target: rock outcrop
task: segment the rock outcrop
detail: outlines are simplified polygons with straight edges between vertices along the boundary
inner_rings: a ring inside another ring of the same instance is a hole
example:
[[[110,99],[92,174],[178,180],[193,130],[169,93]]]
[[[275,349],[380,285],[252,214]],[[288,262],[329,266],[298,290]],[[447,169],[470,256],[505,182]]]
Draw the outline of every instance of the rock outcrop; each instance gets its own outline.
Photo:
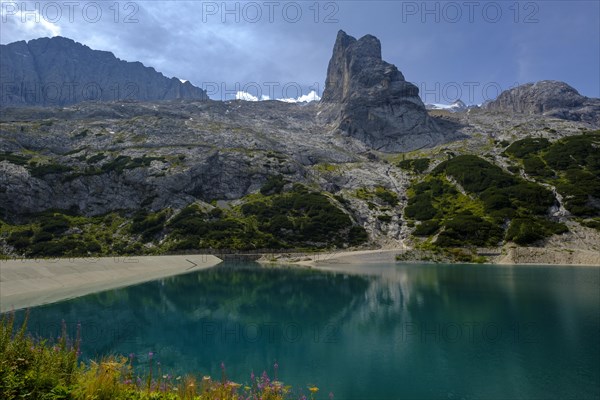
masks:
[[[380,40],[371,35],[367,35],[358,40],[342,31],[339,31],[327,72],[326,85],[319,109],[319,121],[326,124],[331,128],[358,139],[375,149],[386,152],[410,151],[439,144],[446,140],[441,130],[429,116],[418,94],[419,90],[414,84],[407,82],[397,67],[382,60]]]
[[[188,82],[183,83],[177,78],[167,78],[153,68],[145,67],[141,62],[127,62],[119,59],[109,52],[92,50],[88,47],[69,39],[61,37],[34,39],[28,42],[22,41],[0,46],[0,106],[46,105],[59,106],[86,101],[143,100],[198,99],[207,99],[206,92]]]
[[[496,100],[489,102],[484,105],[485,110],[513,113],[538,114],[568,120],[595,123],[600,123],[600,99],[581,96],[576,89],[563,82],[547,80],[522,85],[501,93]]]

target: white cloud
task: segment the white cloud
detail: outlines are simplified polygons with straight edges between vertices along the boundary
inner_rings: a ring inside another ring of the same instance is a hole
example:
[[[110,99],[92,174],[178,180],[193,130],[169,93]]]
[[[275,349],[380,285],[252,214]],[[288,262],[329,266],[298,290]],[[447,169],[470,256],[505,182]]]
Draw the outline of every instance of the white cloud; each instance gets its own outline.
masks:
[[[259,100],[258,97],[254,96],[251,94],[247,92],[242,91],[238,91],[236,94],[236,100],[251,101],[255,102]]]
[[[309,94],[300,96],[297,98],[288,98],[276,99],[279,101],[290,103],[300,103],[305,102],[320,101],[321,97],[313,90]]]
[[[12,2],[11,3],[0,1],[0,18],[2,21],[2,38],[1,43],[6,44],[15,41],[36,39],[40,37],[52,37],[61,35],[61,27],[54,23],[50,22],[41,14],[37,8],[30,9],[26,12],[22,12],[19,4]]]
[[[265,101],[270,100],[270,97],[266,95],[261,95],[261,96],[260,100],[259,99],[258,97],[251,94],[247,92],[242,91],[238,91],[236,94],[236,100],[251,101],[256,102],[256,101]]]

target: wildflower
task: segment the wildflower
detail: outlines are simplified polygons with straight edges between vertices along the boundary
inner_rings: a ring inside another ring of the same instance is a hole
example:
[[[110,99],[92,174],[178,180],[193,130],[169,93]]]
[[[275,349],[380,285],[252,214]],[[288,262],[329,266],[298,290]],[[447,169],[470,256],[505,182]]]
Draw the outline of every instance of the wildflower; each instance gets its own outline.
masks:
[[[252,370],[250,377],[251,381],[254,381],[255,380],[255,376],[253,371]]]
[[[310,387],[308,388],[310,392],[314,394],[315,393],[319,391],[318,387],[312,386],[314,387]]]
[[[148,354],[149,360],[152,360],[152,358],[154,354],[153,352],[149,352]]]
[[[224,370],[225,370],[225,366],[224,362],[221,362],[221,369]]]
[[[332,400],[334,399],[334,395],[331,391],[329,394],[329,399]]]
[[[211,377],[210,379],[210,376],[203,376],[203,381],[210,381]]]
[[[271,382],[272,387],[277,390],[281,390],[283,387],[283,383],[279,381],[275,381]]]

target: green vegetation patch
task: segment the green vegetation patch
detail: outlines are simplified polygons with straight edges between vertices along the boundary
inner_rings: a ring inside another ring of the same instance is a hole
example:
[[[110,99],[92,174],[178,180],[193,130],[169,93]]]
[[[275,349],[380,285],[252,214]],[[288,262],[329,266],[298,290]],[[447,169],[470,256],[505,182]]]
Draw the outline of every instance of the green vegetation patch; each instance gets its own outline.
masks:
[[[506,149],[504,153],[518,158],[523,158],[534,153],[537,153],[541,150],[548,148],[550,144],[549,140],[545,138],[525,138],[514,142]]]
[[[265,196],[259,194],[248,196],[242,205],[226,210],[193,204],[176,213],[169,209],[153,212],[141,210],[132,215],[113,213],[97,217],[87,217],[60,211],[50,211],[29,216],[26,222],[15,225],[0,223],[0,242],[10,247],[12,255],[43,257],[72,256],[93,256],[157,254],[209,249],[244,250],[279,249],[317,249],[360,245],[369,240],[365,229],[354,224],[348,214],[341,209],[325,194],[312,191],[297,183],[291,190]]]
[[[600,132],[596,131],[586,134],[567,137],[552,143],[545,139],[525,139],[515,142],[505,151],[522,163],[524,171],[529,175],[543,182],[553,185],[564,198],[565,207],[573,214],[580,217],[595,217],[600,216]]]
[[[541,185],[523,180],[506,172],[501,168],[479,157],[471,155],[464,155],[455,157],[438,165],[434,170],[432,174],[444,174],[451,177],[467,191],[479,197],[484,203],[486,212],[499,219],[511,218],[515,212],[526,215],[544,215],[550,206],[554,205],[555,199],[551,191]]]
[[[519,245],[530,245],[551,235],[564,233],[568,231],[567,227],[563,224],[558,223],[541,218],[514,218],[511,222],[506,234],[506,239],[514,242]]]
[[[13,248],[12,255],[32,257],[72,257],[105,256],[121,254],[126,255],[137,254],[141,247],[136,241],[136,237],[129,232],[131,221],[123,216],[113,213],[100,217],[87,217],[74,215],[65,211],[46,211],[46,212],[30,215],[24,223],[11,225],[6,223],[0,225],[0,241]]]
[[[119,155],[114,159],[102,165],[101,168],[103,172],[112,172],[121,173],[125,170],[129,169],[133,169],[141,167],[148,167],[153,161],[157,161],[166,162],[166,157],[150,157],[145,155],[141,157],[136,158],[132,158],[128,156]]]
[[[399,199],[397,194],[381,186],[378,186],[372,189],[364,188],[359,188],[356,192],[355,196],[359,199],[367,201],[371,201],[377,198],[382,202],[390,206],[394,207],[399,203]],[[377,207],[373,203],[373,208]]]
[[[321,193],[311,191],[302,185],[295,184],[292,189],[288,192],[272,196],[268,199],[252,201],[241,206],[241,212],[246,217],[253,218],[256,222],[256,227],[262,232],[268,233],[281,242],[284,246],[295,247],[309,244],[318,248],[322,247],[339,246],[359,244],[365,236],[361,227],[353,227],[352,221],[348,215],[333,204],[327,196]]]
[[[45,164],[36,164],[31,165],[29,169],[32,176],[37,178],[41,178],[47,175],[54,174],[60,174],[67,173],[73,171],[73,168],[68,166],[53,163]]]
[[[98,153],[88,158],[86,161],[89,164],[93,164],[101,161],[107,157],[106,154],[101,152],[102,153]]]
[[[479,157],[471,155],[457,156],[438,165],[423,181],[413,184],[409,192],[408,204],[404,211],[408,219],[422,221],[416,227],[413,234],[420,237],[435,237],[433,245],[446,248],[474,246],[478,247],[497,246],[504,240],[512,240],[519,244],[532,244],[553,234],[563,233],[567,231],[566,226],[547,220],[545,216],[550,206],[556,203],[551,191],[538,184],[526,181]],[[460,185],[466,193],[462,193],[455,188],[454,182]],[[533,229],[537,236],[526,234]]]
[[[285,185],[285,184],[289,182],[285,180],[282,175],[278,175],[274,176],[270,176],[265,184],[261,187],[260,192],[261,194],[266,195],[278,194],[281,193]]]
[[[426,158],[419,158],[415,159],[412,159],[400,161],[398,164],[399,167],[406,170],[421,174],[425,172],[429,167],[430,163],[430,159]]]
[[[10,152],[2,152],[4,153],[0,153],[0,162],[5,161],[7,161],[16,165],[20,165],[22,166],[27,165],[28,161],[29,163],[30,158],[20,155],[14,154]]]
[[[444,223],[444,229],[439,235],[435,244],[444,247],[461,247],[467,245],[465,244],[479,247],[491,246],[495,246],[502,240],[503,234],[503,229],[494,223],[477,216],[467,213],[455,215]]]

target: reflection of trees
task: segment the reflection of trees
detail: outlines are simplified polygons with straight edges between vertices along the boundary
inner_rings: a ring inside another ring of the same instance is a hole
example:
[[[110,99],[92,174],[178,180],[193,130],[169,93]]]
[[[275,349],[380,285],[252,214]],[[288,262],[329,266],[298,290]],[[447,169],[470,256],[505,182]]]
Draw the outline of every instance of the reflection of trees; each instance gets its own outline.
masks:
[[[160,305],[168,304],[179,312],[189,314],[189,319],[226,316],[242,322],[275,321],[287,322],[294,321],[319,322],[325,320],[348,305],[356,294],[365,290],[367,286],[366,278],[358,276],[349,276],[341,274],[328,274],[302,269],[288,269],[255,267],[229,267],[225,265],[192,275],[177,276],[164,281],[157,289],[161,295]]]
[[[158,350],[182,368],[193,369],[206,360],[231,354],[245,355],[251,349],[263,349],[271,353],[295,341],[309,342],[317,335],[326,334],[327,325],[342,318],[368,287],[368,278],[355,275],[326,273],[305,269],[264,268],[255,263],[235,266],[224,264],[219,267],[117,290],[113,290],[31,310],[32,326],[41,327],[52,324],[53,337],[62,318],[72,326],[81,321],[83,328],[83,351],[88,355],[112,353],[145,353]],[[41,335],[48,335],[48,329],[40,329]]]

